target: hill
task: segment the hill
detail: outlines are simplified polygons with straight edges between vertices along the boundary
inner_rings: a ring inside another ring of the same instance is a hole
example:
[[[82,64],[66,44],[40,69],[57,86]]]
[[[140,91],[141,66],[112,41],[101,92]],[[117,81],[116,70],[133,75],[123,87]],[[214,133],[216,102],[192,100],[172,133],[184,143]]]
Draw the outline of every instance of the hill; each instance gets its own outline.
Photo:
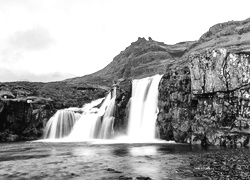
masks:
[[[200,51],[209,47],[226,48],[231,52],[242,52],[250,49],[250,18],[243,21],[231,21],[214,25],[196,41],[181,42],[173,45],[168,45],[162,42],[158,42],[149,37],[147,41],[145,38],[139,38],[114,58],[112,62],[102,69],[92,74],[65,80],[66,82],[77,83],[85,83],[95,85],[110,86],[115,81],[127,78],[139,78],[165,72],[167,68],[174,68],[186,65],[188,62],[188,56],[195,51]]]

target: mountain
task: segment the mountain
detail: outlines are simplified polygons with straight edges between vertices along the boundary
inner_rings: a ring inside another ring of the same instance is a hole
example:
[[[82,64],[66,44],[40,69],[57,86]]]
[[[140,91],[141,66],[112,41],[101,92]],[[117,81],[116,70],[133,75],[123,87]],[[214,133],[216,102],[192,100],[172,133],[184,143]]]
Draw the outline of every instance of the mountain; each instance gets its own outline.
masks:
[[[83,83],[102,86],[110,86],[114,81],[121,80],[125,78],[139,78],[165,72],[167,68],[174,68],[187,65],[188,61],[188,57],[191,53],[211,47],[222,48],[227,48],[231,52],[246,51],[250,49],[250,18],[243,21],[231,21],[214,25],[196,41],[181,42],[173,45],[168,45],[162,42],[158,42],[149,37],[147,41],[145,38],[139,38],[114,58],[112,62],[102,69],[92,74],[65,80],[67,83]]]
[[[92,84],[96,84],[109,86],[115,81],[126,78],[141,78],[146,76],[150,76],[159,73],[164,73],[168,65],[172,64],[180,58],[188,50],[190,46],[194,44],[197,41],[183,42],[173,45],[167,45],[162,42],[158,42],[149,37],[148,40],[139,37],[137,41],[133,43],[123,51],[115,57],[114,57],[113,61],[104,68],[103,69],[92,74],[81,77],[78,77],[65,80],[68,82],[78,83],[83,82]]]

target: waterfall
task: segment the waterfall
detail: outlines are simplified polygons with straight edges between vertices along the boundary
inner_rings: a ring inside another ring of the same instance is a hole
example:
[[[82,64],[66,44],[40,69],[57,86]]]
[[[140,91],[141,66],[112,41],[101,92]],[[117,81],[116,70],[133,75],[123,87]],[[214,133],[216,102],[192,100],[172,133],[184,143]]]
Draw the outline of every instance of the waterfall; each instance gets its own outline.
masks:
[[[115,105],[116,93],[114,87],[113,93],[110,92],[104,100],[104,98],[96,100],[90,103],[86,104],[81,108],[69,108],[65,110],[58,110],[54,116],[49,120],[46,126],[44,138],[49,139],[64,139],[68,141],[84,141],[94,139],[111,139],[113,136],[114,109]],[[82,114],[75,113],[72,111],[82,111]],[[101,103],[102,101],[100,108],[96,108],[97,105]],[[111,99],[111,95],[113,96]]]
[[[81,115],[72,111],[66,110],[58,110],[55,114],[55,115],[51,117],[47,124],[45,128],[45,131],[44,138],[53,139],[57,138],[61,138],[65,137],[69,135],[75,123],[80,117]]]
[[[112,121],[109,120],[113,118],[111,113],[108,113],[108,111],[112,112],[114,107],[114,102],[112,100],[116,98],[114,96],[111,100],[111,93],[109,93],[107,97],[105,99],[100,108],[93,112],[90,109],[84,112],[83,113],[81,117],[75,124],[72,131],[68,137],[67,138],[68,140],[75,141],[83,141],[100,138],[101,139],[110,137],[111,132],[106,132],[109,130],[106,130],[112,126]]]
[[[81,108],[82,114],[80,115],[73,112],[76,108],[70,108],[67,110],[60,110],[48,121],[46,128],[45,138],[52,138],[63,139],[67,141],[87,141],[97,139],[114,139],[114,130],[113,130],[116,95],[116,88],[114,87],[112,91],[108,94],[104,100],[102,99],[97,100],[85,105]],[[160,75],[157,75],[141,79],[133,80],[132,85],[132,95],[130,102],[127,137],[128,142],[147,142],[155,139],[155,133],[156,120],[158,112],[158,87],[162,76]],[[97,106],[102,103],[98,109]]]
[[[111,100],[109,106],[107,108],[103,117],[103,121],[102,125],[100,129],[100,133],[99,138],[102,139],[111,139],[113,136],[113,131],[114,115],[113,117],[114,112],[115,102],[116,96],[114,96]]]
[[[132,85],[132,91],[131,104],[129,113],[128,128],[128,137],[131,139],[142,140],[142,141],[155,139],[155,128],[158,111],[158,87],[162,76],[160,75],[156,75],[154,76],[136,80],[133,80]]]

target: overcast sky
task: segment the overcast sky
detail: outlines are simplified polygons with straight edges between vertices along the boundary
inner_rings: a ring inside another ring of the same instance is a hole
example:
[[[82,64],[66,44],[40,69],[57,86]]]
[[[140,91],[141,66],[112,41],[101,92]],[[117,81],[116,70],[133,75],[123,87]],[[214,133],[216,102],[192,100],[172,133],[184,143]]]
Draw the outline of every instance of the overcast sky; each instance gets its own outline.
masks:
[[[239,0],[235,1],[227,0],[0,0],[0,82],[25,80],[34,81],[49,81],[62,80],[67,78],[89,74],[101,69],[111,62],[115,56],[140,37],[151,38],[168,44],[172,44],[183,41],[196,40],[212,26],[217,23],[233,20],[243,20],[250,17],[249,8],[250,3],[249,0]]]

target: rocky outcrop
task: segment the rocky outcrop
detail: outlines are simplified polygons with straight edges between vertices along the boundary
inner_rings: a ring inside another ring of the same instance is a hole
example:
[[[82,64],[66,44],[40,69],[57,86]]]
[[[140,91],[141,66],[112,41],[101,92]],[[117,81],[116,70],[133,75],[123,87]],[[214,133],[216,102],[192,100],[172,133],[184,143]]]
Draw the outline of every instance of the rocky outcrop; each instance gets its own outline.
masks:
[[[55,112],[53,106],[53,101],[50,99],[39,97],[31,96],[33,97],[21,97],[15,98],[12,96],[10,96],[11,92],[6,93],[1,92],[4,98],[0,97],[0,141],[12,141],[29,140],[33,140],[38,138],[42,136],[44,127],[47,121],[53,114]],[[5,95],[8,94],[9,96]]]
[[[249,101],[250,95],[250,81],[249,72],[250,68],[249,63],[250,61],[249,54],[245,52],[239,53],[233,53],[229,52],[225,49],[219,49],[211,48],[193,54],[189,57],[190,63],[189,69],[187,68],[172,70],[165,74],[162,79],[159,90],[159,107],[160,111],[158,115],[157,125],[160,133],[160,137],[167,140],[174,140],[178,142],[185,142],[194,144],[213,145],[236,145],[245,146],[249,144],[250,130],[250,105]]]
[[[43,134],[43,130],[47,122],[57,109],[61,109],[71,107],[82,107],[86,103],[91,101],[105,96],[106,90],[104,89],[97,88],[83,84],[73,85],[75,84],[67,84],[63,82],[41,83],[25,82],[13,82],[9,83],[0,83],[0,141],[11,141],[32,140],[40,138]]]
[[[133,42],[123,51],[115,57],[111,63],[101,70],[89,75],[84,76],[66,80],[67,82],[69,81],[77,83],[84,82],[90,84],[97,84],[107,86],[111,86],[113,82],[119,79],[140,78],[151,76],[161,73],[161,74],[165,73],[166,67],[170,66],[177,62],[188,50],[196,41],[181,42],[174,45],[168,45],[161,42],[156,41],[151,38],[147,39],[139,37],[137,41]]]
[[[128,79],[122,79],[116,83],[116,94],[115,117],[114,126],[115,135],[118,136],[122,134],[126,134],[127,130],[128,122],[129,110],[130,100],[132,92],[132,80]]]
[[[245,52],[239,53],[233,53],[229,52],[225,49],[210,49],[190,56],[190,66],[192,85],[192,92],[198,101],[197,113],[194,119],[194,122],[192,126],[194,134],[203,134],[206,138],[208,144],[216,144],[226,145],[224,144],[244,145],[248,144],[250,135],[250,116],[249,112],[250,84],[250,79],[249,75],[250,69],[249,63],[250,61],[249,54]],[[198,70],[197,67],[201,67]]]
[[[174,140],[177,142],[188,142],[190,137],[191,128],[191,124],[194,117],[197,104],[197,101],[192,100],[191,95],[192,97],[191,90],[191,83],[190,72],[188,67],[178,69],[174,70],[168,70],[166,74],[163,76],[161,81],[159,85],[159,99],[158,103],[159,111],[156,125],[159,133],[160,138],[166,140]]]

